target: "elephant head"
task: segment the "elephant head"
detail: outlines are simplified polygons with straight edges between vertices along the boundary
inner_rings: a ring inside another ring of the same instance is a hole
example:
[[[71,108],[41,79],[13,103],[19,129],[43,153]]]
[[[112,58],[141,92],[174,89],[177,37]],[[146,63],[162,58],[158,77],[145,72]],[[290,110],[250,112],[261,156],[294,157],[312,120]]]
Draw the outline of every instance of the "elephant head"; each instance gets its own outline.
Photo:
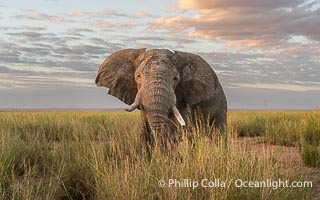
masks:
[[[199,56],[189,53],[181,52],[177,51],[173,52],[163,49],[145,50],[147,49],[126,49],[111,54],[100,66],[96,80],[96,85],[109,88],[108,94],[111,94],[130,106],[124,110],[131,111],[137,109],[141,110],[149,127],[151,132],[156,133],[161,131],[170,132],[170,127],[178,122],[181,126],[185,126],[185,120],[180,113],[179,110],[185,111],[188,106],[194,106],[208,104],[208,101],[221,101],[216,97],[222,92],[225,100],[223,91],[216,75],[210,66]]]

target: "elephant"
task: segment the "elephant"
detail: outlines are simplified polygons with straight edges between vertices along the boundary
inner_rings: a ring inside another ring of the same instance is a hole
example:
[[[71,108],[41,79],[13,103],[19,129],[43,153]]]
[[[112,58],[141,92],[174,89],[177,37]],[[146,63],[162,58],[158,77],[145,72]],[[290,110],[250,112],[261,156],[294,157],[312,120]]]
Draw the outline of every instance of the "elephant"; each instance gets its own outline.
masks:
[[[227,114],[227,102],[225,94],[216,74],[207,62],[199,56],[194,54],[178,51],[172,51],[165,49],[154,49],[148,50],[144,49],[126,49],[115,52],[105,59],[99,68],[95,82],[98,87],[103,86],[109,88],[108,94],[112,95],[130,106],[124,110],[130,112],[136,109],[141,110],[143,133],[143,139],[149,145],[153,144],[154,137],[161,136],[167,138],[173,138],[179,125],[185,128],[188,117],[191,112],[196,110],[200,112],[204,119],[217,128],[221,130],[226,130]]]

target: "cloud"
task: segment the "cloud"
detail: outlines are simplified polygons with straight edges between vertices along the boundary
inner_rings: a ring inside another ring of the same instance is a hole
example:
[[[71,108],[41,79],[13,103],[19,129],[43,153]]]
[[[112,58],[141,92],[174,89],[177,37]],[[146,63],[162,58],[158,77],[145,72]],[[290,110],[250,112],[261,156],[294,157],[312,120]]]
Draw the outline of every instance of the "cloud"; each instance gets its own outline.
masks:
[[[77,45],[57,47],[53,47],[52,49],[53,53],[61,55],[65,55],[69,56],[76,55],[84,55],[82,56],[89,55],[94,55],[96,54],[100,55],[105,53],[105,48],[101,46],[92,45],[86,44],[79,44]]]
[[[55,15],[51,15],[44,13],[42,13],[34,11],[30,11],[23,14],[19,14],[15,16],[15,18],[20,19],[38,20],[39,21],[47,21],[55,23],[70,22],[72,21],[66,19],[63,17]]]
[[[47,29],[47,27],[39,26],[23,26],[23,29],[33,31],[46,31]]]
[[[7,73],[11,71],[10,69],[4,66],[0,66],[0,73]]]
[[[154,15],[148,12],[141,11],[139,12],[138,12],[133,16],[139,18],[154,17]]]
[[[316,44],[314,45],[319,45],[320,42],[309,38],[303,35],[290,35],[288,39],[287,40],[288,43],[291,43],[305,45],[311,45]]]
[[[97,18],[104,17],[129,17],[129,15],[120,11],[108,9],[104,9],[99,11],[93,12],[88,12],[78,11],[74,11],[68,14],[69,16],[74,17],[81,17],[79,18],[86,17],[93,17]]]
[[[243,84],[256,86],[258,85],[263,86],[273,84],[274,86],[289,85],[295,85],[312,89],[315,87],[319,87],[320,83],[318,78],[320,75],[320,68],[315,66],[319,66],[318,61],[303,57],[292,58],[292,56],[276,56],[265,54],[235,53],[229,53],[217,52],[215,53],[198,53],[213,67],[224,86],[229,87],[234,87],[234,85],[243,86]],[[302,90],[298,87],[290,87],[294,89]]]
[[[68,30],[72,32],[83,33],[91,33],[95,31],[93,29],[85,28],[73,28]]]
[[[72,28],[63,33],[54,33],[39,31],[29,31],[7,32],[5,36],[10,39],[6,41],[0,41],[0,58],[6,63],[19,63],[24,62],[30,64],[37,64],[42,63],[46,60],[56,60],[57,63],[63,59],[63,61],[67,61],[71,59],[83,60],[85,64],[94,57],[99,58],[106,55],[106,54],[122,48],[120,44],[108,41],[107,41],[102,37],[97,37],[87,36],[86,34],[94,33],[93,30],[85,28]]]
[[[149,27],[151,30],[166,29],[177,32],[187,31],[189,37],[208,39],[218,39],[230,41],[242,41],[241,45],[262,46],[270,42],[274,43],[291,35],[302,35],[307,38],[318,41],[320,40],[320,26],[319,22],[320,14],[320,9],[314,9],[310,11],[310,7],[315,5],[317,1],[311,1],[312,3],[301,5],[301,0],[284,0],[280,1],[274,0],[270,1],[260,0],[244,0],[240,1],[236,0],[225,1],[221,0],[206,0],[202,1],[190,0],[180,0],[176,6],[179,9],[186,11],[194,10],[197,13],[191,17],[185,16],[163,17],[157,19],[150,22]]]
[[[15,32],[7,33],[7,35],[16,36],[20,37],[21,36],[29,40],[39,40],[41,36],[42,38],[43,34],[37,32],[29,31],[23,31],[21,32]]]
[[[82,87],[90,85],[94,85],[94,79],[96,75],[96,71],[101,63],[107,55],[122,48],[121,44],[109,40],[103,35],[96,34],[96,30],[89,28],[84,28],[77,26],[69,26],[61,25],[62,31],[53,33],[51,28],[42,26],[29,26],[23,25],[20,27],[1,27],[4,37],[0,37],[0,59],[1,63],[0,70],[0,84],[2,89],[19,89],[29,90],[32,88],[43,88],[60,85]]]
[[[196,21],[193,19],[177,16],[179,17],[169,17],[171,18],[162,17],[158,18],[153,21],[150,22],[150,26],[149,28],[153,30],[162,29],[168,29],[173,31],[174,32],[180,32],[188,29],[193,28],[196,26]]]
[[[95,71],[78,71],[70,70],[70,68],[60,68],[58,69],[42,67],[35,67],[32,69],[14,69],[2,66],[0,66],[0,81],[1,89],[6,89],[10,90],[15,89],[20,89],[41,88],[60,85],[68,85],[78,87],[86,86],[90,85],[94,85],[94,80],[96,73]]]
[[[74,11],[68,14],[68,16],[74,17],[77,18],[89,18],[87,17],[94,18],[134,18],[138,18],[153,17],[155,16],[151,13],[144,11],[137,12],[134,14],[127,13],[117,10],[107,9],[103,9],[101,10],[92,12]]]
[[[285,7],[285,8],[293,6],[297,6],[302,1],[298,0],[284,0],[280,1],[274,0],[267,1],[259,0],[240,0],[242,1],[234,0],[225,1],[223,0],[204,0],[200,2],[193,0],[180,0],[177,4],[178,8],[186,10],[187,9],[195,9],[199,10],[216,9],[214,8],[221,9],[225,8],[223,9],[235,8],[238,10],[262,11],[267,10],[272,10],[281,7]]]
[[[118,23],[120,22],[114,23],[116,22],[112,23],[108,21],[94,21],[96,22],[91,22],[90,25],[91,26],[99,28],[108,29],[128,29],[133,28],[138,26],[139,25],[135,22],[126,22]]]

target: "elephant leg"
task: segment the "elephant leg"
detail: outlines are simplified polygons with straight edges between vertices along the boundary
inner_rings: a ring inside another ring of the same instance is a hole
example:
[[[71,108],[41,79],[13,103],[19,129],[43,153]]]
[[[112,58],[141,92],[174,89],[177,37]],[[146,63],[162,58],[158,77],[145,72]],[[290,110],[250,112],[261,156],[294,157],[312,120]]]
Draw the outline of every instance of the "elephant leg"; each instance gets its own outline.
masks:
[[[219,111],[213,115],[213,120],[214,126],[218,128],[220,131],[224,131],[226,128],[227,119],[227,115],[226,111],[220,110],[222,111]]]
[[[213,139],[217,133],[220,133],[223,138],[226,138],[226,130],[227,114],[224,107],[219,107],[215,104],[212,105],[202,105],[197,108],[194,112],[195,112],[197,116],[195,117],[200,117],[201,120],[203,120],[202,123],[207,131],[207,136],[208,134],[209,138]]]
[[[226,149],[227,147],[227,113],[226,111],[221,109],[222,110],[218,110],[218,111],[214,116],[214,125],[219,131],[222,137],[223,142],[223,146],[224,145]]]

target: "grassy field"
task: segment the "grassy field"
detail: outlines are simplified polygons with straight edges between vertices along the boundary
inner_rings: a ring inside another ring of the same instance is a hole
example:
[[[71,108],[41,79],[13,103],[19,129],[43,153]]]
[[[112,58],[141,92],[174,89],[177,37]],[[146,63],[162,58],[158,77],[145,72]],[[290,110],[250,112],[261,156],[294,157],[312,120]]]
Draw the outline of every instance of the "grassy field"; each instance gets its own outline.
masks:
[[[228,138],[226,147],[219,137],[211,141],[206,135],[209,128],[199,123],[184,134],[180,143],[173,151],[161,152],[159,147],[155,147],[151,159],[141,146],[139,128],[140,117],[138,113],[94,112],[0,112],[0,199],[314,199],[319,198],[320,174],[320,112],[313,112],[229,112],[228,119]],[[263,187],[244,187],[241,183],[248,181],[266,182],[269,180],[295,182],[312,181],[314,187],[278,187],[274,184]]]

